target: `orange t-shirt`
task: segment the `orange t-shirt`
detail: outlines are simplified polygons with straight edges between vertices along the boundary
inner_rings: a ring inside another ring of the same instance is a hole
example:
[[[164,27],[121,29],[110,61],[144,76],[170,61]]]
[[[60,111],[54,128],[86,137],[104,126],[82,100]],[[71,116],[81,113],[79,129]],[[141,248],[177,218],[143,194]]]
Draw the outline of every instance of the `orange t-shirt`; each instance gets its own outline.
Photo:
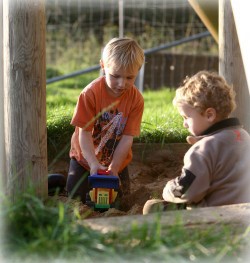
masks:
[[[75,131],[72,136],[71,142],[70,157],[76,159],[81,165],[87,169],[89,169],[89,165],[82,154],[79,142],[79,127],[87,131],[92,131],[92,136],[96,155],[100,163],[105,166],[109,166],[111,162],[115,149],[123,135],[139,136],[140,132],[140,128],[144,105],[143,97],[136,87],[134,86],[126,91],[121,97],[115,98],[108,94],[105,84],[105,77],[99,77],[99,78],[90,83],[80,94],[71,122],[71,124],[75,126]],[[127,157],[119,171],[123,169],[128,165],[132,158],[132,150],[131,148]]]

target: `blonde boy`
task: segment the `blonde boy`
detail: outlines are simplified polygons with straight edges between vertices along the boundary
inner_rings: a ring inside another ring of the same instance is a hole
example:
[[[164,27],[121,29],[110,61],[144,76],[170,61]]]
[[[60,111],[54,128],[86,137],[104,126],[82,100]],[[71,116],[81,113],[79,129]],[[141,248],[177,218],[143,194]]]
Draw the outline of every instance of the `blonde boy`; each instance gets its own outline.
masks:
[[[79,97],[74,113],[71,124],[75,126],[75,131],[72,137],[71,142],[70,156],[71,158],[66,187],[68,193],[74,197],[80,197],[83,202],[88,191],[88,180],[85,174],[95,174],[100,169],[109,171],[111,175],[119,176],[122,190],[125,194],[129,192],[129,178],[127,166],[130,162],[132,158],[132,149],[133,137],[139,135],[144,105],[143,97],[134,84],[137,75],[144,62],[144,53],[142,49],[135,40],[128,38],[114,38],[108,42],[103,51],[103,55],[100,64],[104,74],[84,88]]]
[[[167,183],[164,188],[162,196],[164,200],[150,200],[145,204],[143,214],[159,210],[166,210],[169,203],[183,204],[196,207],[215,206],[250,202],[250,164],[249,160],[250,146],[250,139],[249,135],[242,127],[237,118],[229,118],[229,116],[235,108],[235,95],[233,90],[222,77],[216,74],[205,71],[201,71],[190,78],[186,78],[182,87],[178,88],[173,103],[177,108],[180,114],[183,118],[183,126],[188,129],[191,134],[186,140],[193,146],[187,152],[184,157],[184,164],[182,170],[181,175]]]

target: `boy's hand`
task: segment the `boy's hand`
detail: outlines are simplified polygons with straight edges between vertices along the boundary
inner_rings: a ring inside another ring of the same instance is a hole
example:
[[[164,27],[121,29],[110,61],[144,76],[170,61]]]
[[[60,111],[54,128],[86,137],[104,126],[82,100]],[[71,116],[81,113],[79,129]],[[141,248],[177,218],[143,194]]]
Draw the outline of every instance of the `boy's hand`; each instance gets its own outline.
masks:
[[[110,172],[110,175],[118,176],[118,170],[113,168],[114,167],[110,167],[109,165],[108,171]]]
[[[92,163],[90,166],[90,175],[95,174],[97,174],[97,171],[100,170],[107,170],[107,167],[106,167],[102,165],[98,162],[96,163]]]
[[[120,178],[117,171],[117,175],[116,175],[110,170],[106,170],[108,169],[104,170],[98,170],[97,174],[108,175],[117,176],[119,180],[119,186],[121,186],[121,182]]]
[[[117,176],[119,179],[119,185],[121,188],[121,182],[120,178],[118,174],[118,169],[115,169],[115,167],[110,165],[108,168],[108,170],[110,173],[110,175]]]

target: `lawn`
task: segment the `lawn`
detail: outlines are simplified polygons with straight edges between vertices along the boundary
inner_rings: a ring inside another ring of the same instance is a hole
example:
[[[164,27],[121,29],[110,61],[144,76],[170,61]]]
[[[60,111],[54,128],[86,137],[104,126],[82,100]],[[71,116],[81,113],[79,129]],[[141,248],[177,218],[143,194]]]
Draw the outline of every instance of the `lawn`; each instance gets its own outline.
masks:
[[[122,231],[123,227],[121,225],[121,232],[116,232],[104,234],[78,223],[85,218],[80,216],[76,208],[74,209],[67,204],[52,200],[46,201],[42,200],[36,197],[32,190],[20,195],[14,204],[6,200],[2,200],[1,209],[1,219],[5,221],[5,238],[1,240],[1,247],[3,256],[9,261],[0,261],[14,263],[39,262],[49,262],[53,263],[60,262],[74,262],[78,263],[101,262],[169,262],[173,263],[198,262],[244,262],[244,253],[248,245],[250,227],[237,226],[228,224],[222,225],[211,224],[200,228],[185,228],[176,215],[176,223],[167,227],[160,224],[160,220],[161,214],[155,214],[155,218],[150,224],[138,226],[133,222],[129,231]]]
[[[153,224],[140,227],[131,224],[131,231],[118,233],[104,234],[97,232],[77,223],[85,218],[79,212],[76,207],[50,199],[43,200],[37,197],[32,188],[16,197],[15,204],[2,195],[1,200],[1,226],[5,236],[1,240],[1,252],[8,262],[115,262],[243,262],[243,252],[248,246],[250,227],[239,229],[229,225],[222,226],[212,225],[198,229],[188,229],[181,225],[176,217],[177,224],[167,228],[159,223],[160,214],[156,214]],[[47,113],[48,143],[51,155],[60,154],[67,149],[72,131],[72,127],[69,124],[77,98],[84,85],[96,76],[92,74],[87,80],[81,78],[76,81],[70,80],[47,86]],[[141,136],[135,139],[141,142],[155,142],[168,143],[185,141],[187,133],[182,126],[182,120],[172,105],[172,99],[174,95],[174,91],[166,88],[159,91],[145,91],[143,95],[145,100],[145,108],[143,119]]]
[[[79,77],[75,80],[71,79],[48,85],[47,88],[47,118],[48,140],[48,149],[49,159],[50,159],[66,150],[68,145],[74,128],[70,124],[71,119],[77,99],[82,89],[93,79],[99,75],[96,73],[87,74],[87,77]],[[182,127],[182,120],[175,109],[172,105],[172,101],[174,94],[174,90],[169,88],[162,88],[161,90],[155,91],[144,91],[143,94],[145,102],[145,106],[141,128],[141,133],[139,137],[135,138],[134,142],[156,142],[165,143],[184,142],[188,132]]]

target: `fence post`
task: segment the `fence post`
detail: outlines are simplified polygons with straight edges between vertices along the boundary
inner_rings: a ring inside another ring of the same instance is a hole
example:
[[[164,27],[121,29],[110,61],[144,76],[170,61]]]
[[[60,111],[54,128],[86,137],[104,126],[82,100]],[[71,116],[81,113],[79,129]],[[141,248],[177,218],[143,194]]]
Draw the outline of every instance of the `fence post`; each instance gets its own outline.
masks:
[[[207,1],[201,0],[187,0],[200,18],[204,24],[210,32],[213,37],[217,43],[219,42],[218,35],[218,1],[220,0],[211,0]]]
[[[250,56],[249,49],[250,33],[250,29],[248,25],[250,21],[249,14],[249,3],[244,2],[241,4],[236,0],[231,0],[233,15],[237,32],[237,35],[239,40],[239,44],[241,52],[243,62],[247,81],[248,85],[249,94],[250,96]],[[249,21],[248,23],[246,22]]]
[[[38,0],[34,1],[26,0],[3,0],[3,43],[4,65],[4,122],[5,136],[6,166],[7,184],[3,187],[13,200],[15,200],[16,193],[26,191],[30,184],[34,187],[38,196],[46,196],[48,191],[47,180],[47,144],[46,121],[46,72],[45,49],[45,5],[44,0]]]
[[[145,62],[142,66],[136,79],[135,82],[136,87],[138,88],[141,93],[143,92],[144,78],[144,76]]]
[[[247,72],[245,70],[242,58],[242,53],[240,48],[239,41],[232,9],[231,1],[221,0],[219,3],[219,73],[224,76],[228,83],[233,85],[236,92],[236,99],[237,107],[232,116],[238,117],[246,130],[250,133],[250,99],[246,76]],[[247,21],[245,21],[245,30],[247,29],[248,25]],[[242,2],[247,9],[248,4]]]
[[[118,11],[119,15],[119,36],[121,39],[124,35],[124,2],[123,0],[119,0],[119,13]]]
[[[6,170],[5,163],[5,152],[4,133],[4,101],[3,82],[3,42],[4,41],[0,41],[0,190],[1,190],[4,183],[6,174],[5,175]],[[0,0],[0,39],[2,40],[3,38],[3,0]]]

